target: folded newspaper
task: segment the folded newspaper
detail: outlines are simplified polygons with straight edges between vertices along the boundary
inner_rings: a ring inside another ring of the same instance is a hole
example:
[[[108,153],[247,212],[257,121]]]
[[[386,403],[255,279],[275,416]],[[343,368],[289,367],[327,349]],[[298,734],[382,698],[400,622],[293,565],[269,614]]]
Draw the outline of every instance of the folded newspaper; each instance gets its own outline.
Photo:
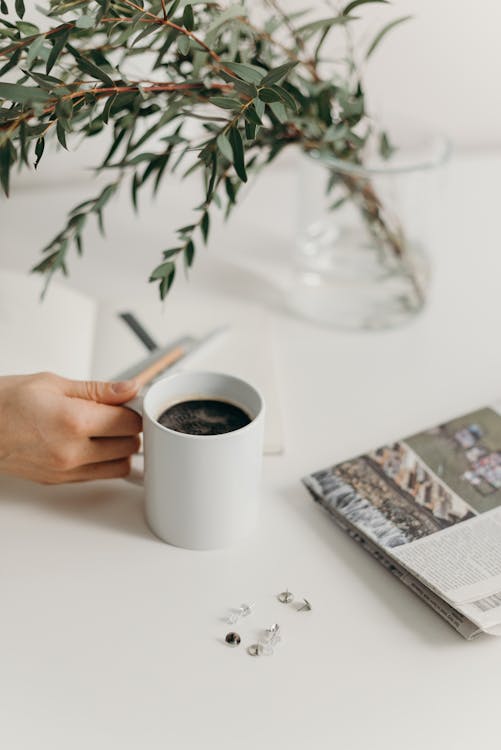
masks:
[[[467,640],[483,632],[501,636],[501,403],[472,413],[315,473],[302,480],[313,496],[330,514],[335,521],[378,560],[446,620]]]

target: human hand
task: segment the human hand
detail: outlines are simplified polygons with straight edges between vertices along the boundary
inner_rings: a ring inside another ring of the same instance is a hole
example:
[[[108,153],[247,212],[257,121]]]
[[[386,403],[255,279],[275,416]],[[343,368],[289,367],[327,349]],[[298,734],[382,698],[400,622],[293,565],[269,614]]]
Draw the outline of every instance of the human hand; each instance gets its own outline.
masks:
[[[138,435],[142,428],[142,420],[135,412],[120,405],[135,397],[140,386],[133,381],[117,383],[69,380],[50,373],[29,375],[0,377],[0,473],[16,476],[45,484],[75,482],[126,476],[130,470],[130,456],[138,450],[140,442]]]

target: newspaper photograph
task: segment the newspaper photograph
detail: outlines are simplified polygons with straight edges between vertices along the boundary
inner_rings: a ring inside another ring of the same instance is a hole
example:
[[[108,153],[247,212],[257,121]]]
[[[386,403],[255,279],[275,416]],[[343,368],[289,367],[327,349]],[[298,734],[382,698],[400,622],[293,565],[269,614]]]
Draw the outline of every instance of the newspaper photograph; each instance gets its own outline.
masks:
[[[420,584],[484,631],[501,632],[501,416],[496,407],[479,410],[310,475],[303,480],[308,489],[336,520],[342,520],[347,528],[360,534]]]

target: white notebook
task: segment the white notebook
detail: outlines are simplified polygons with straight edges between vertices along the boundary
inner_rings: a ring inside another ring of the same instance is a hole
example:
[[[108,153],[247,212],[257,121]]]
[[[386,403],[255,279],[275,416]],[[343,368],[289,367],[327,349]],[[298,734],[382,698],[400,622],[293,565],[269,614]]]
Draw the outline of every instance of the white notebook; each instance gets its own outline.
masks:
[[[0,374],[26,373],[47,370],[72,378],[109,378],[145,356],[147,352],[142,342],[118,316],[117,312],[101,305],[95,299],[54,281],[44,301],[40,302],[42,280],[38,277],[2,270],[0,274]],[[262,391],[266,404],[265,453],[280,453],[283,449],[283,434],[272,349],[269,319],[259,308],[245,304],[232,304],[231,309],[214,294],[197,292],[197,304],[177,297],[174,303],[163,306],[155,300],[155,289],[145,288],[141,301],[127,306],[160,346],[183,335],[202,336],[218,326],[229,326],[226,333],[179,365],[178,369],[205,369],[229,373],[246,379]]]

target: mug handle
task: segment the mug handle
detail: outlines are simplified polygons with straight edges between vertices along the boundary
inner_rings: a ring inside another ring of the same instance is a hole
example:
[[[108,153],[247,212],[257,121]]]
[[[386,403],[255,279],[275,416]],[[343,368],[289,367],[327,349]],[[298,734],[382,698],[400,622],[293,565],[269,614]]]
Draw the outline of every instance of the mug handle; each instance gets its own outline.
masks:
[[[132,465],[129,475],[125,477],[126,481],[137,486],[144,487],[144,458],[142,453],[137,453],[133,456],[142,458],[142,468]],[[122,405],[135,412],[142,417],[143,415],[143,395],[140,394],[124,404]]]

